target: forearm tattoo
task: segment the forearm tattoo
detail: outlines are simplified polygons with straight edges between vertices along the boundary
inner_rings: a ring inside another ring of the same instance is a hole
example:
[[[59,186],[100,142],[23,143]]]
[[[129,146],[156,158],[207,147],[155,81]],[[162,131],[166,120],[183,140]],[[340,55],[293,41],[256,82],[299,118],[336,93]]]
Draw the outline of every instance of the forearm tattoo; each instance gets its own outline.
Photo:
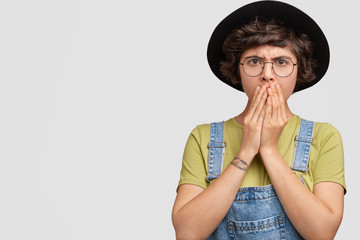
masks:
[[[233,165],[239,169],[244,171],[247,172],[248,168],[248,164],[243,160],[239,159],[241,158],[235,157],[234,158],[231,163]]]

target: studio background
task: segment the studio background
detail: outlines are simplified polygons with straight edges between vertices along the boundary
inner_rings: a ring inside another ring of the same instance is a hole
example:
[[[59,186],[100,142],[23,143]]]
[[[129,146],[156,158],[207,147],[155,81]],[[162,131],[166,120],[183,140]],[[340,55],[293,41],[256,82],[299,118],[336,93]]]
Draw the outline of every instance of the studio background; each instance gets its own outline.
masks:
[[[32,1],[16,0],[0,2],[0,212],[0,239],[60,239],[176,239],[170,217],[179,177],[183,150],[189,133],[198,124],[226,120],[237,115],[246,105],[245,95],[220,82],[211,72],[207,64],[206,53],[207,44],[213,29],[226,16],[239,7],[252,1],[169,1],[161,0],[149,1],[71,0],[53,1],[37,0]],[[292,111],[303,118],[332,124],[341,132],[345,151],[345,170],[348,192],[346,196],[344,217],[336,239],[355,239],[360,232],[357,226],[357,217],[360,213],[360,200],[358,172],[360,165],[357,152],[360,132],[358,127],[359,109],[359,22],[358,5],[355,0],[329,1],[292,0],[287,2],[305,11],[320,25],[328,39],[331,51],[330,67],[323,80],[310,89],[294,94],[289,100]]]

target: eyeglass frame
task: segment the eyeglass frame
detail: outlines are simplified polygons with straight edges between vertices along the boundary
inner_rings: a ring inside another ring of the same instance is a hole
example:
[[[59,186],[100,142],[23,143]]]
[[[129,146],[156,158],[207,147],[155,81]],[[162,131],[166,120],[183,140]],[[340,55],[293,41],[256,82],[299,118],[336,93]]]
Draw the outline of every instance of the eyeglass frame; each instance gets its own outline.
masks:
[[[244,66],[244,62],[248,59],[253,58],[257,58],[255,57],[249,57],[244,59],[243,63],[239,62],[240,65],[243,66],[243,71],[244,69],[245,74],[251,77],[256,77],[260,75],[261,75],[264,70],[265,64],[267,63],[271,63],[272,65],[272,71],[278,76],[282,78],[285,78],[290,76],[293,72],[295,68],[296,65],[297,67],[297,63],[294,64],[294,62],[289,58],[285,58],[290,61],[291,61],[292,65],[293,64],[293,68],[291,72],[291,73],[286,76],[282,76],[278,75],[274,69],[273,63],[278,60],[282,58],[276,59],[275,60],[271,62],[267,62],[263,61],[259,56],[257,59],[260,59],[263,63],[262,69],[260,73],[259,74],[254,76],[250,75],[245,71]]]

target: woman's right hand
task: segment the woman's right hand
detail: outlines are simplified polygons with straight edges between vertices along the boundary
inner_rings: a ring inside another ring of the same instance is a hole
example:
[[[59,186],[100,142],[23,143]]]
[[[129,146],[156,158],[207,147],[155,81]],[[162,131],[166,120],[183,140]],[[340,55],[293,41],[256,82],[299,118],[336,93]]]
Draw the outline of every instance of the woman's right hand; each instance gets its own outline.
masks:
[[[240,170],[230,163],[217,179],[212,182],[206,189],[190,184],[183,184],[179,186],[177,196],[173,208],[172,217],[177,239],[207,239],[210,235],[218,226],[226,215],[230,208],[246,174],[246,171]],[[255,90],[253,99],[249,104],[248,111],[244,112],[243,131],[242,142],[240,147],[240,151],[237,155],[241,160],[246,161],[249,166],[254,156],[259,152],[263,120],[265,115],[265,104],[267,96],[265,85],[263,88],[259,87]]]
[[[265,85],[261,87],[256,87],[253,98],[250,105],[249,109],[244,117],[243,122],[243,131],[241,144],[238,156],[246,161],[250,164],[255,155],[259,152],[261,136],[263,122],[265,114],[265,106],[264,108],[266,102],[267,96],[266,86]]]

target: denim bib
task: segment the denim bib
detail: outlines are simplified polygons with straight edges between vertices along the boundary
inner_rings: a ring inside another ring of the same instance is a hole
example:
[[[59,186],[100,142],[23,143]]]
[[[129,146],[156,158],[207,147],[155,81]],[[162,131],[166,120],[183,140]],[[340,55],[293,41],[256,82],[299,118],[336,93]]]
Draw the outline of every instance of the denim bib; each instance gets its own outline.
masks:
[[[272,185],[265,186],[240,188],[235,198],[233,203],[225,217],[208,239],[210,240],[235,239],[255,239],[253,240],[276,239],[303,239],[293,226],[286,214],[278,198]],[[224,141],[224,121],[210,124],[210,139],[209,146],[208,171],[207,180],[210,181],[217,178],[221,174],[226,143]],[[299,134],[295,137],[295,148],[292,169],[301,172],[307,172],[314,125],[314,122],[301,119]]]

